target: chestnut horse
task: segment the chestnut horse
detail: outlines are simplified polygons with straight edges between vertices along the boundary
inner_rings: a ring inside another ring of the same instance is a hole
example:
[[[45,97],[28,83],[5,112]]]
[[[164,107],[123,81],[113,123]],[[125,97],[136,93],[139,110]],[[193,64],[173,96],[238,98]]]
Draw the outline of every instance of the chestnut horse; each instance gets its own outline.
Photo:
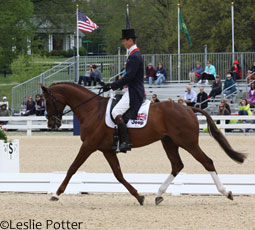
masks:
[[[147,125],[143,128],[139,129],[128,129],[129,135],[133,148],[141,147],[160,140],[171,164],[172,168],[171,173],[164,183],[159,188],[155,201],[156,205],[163,201],[162,195],[176,176],[184,167],[178,151],[179,147],[183,148],[191,154],[196,160],[200,162],[211,175],[217,187],[218,191],[230,199],[233,199],[232,192],[226,190],[220,181],[215,169],[213,162],[201,149],[198,144],[199,132],[199,126],[197,118],[194,112],[202,113],[207,119],[208,127],[209,131],[230,158],[239,163],[243,162],[245,158],[244,154],[234,151],[224,136],[218,129],[209,114],[198,108],[194,108],[178,104],[172,101],[166,101],[150,105],[150,107]],[[112,151],[113,141],[113,129],[106,126],[105,121],[105,115],[107,103],[109,98],[105,98],[98,95],[85,88],[73,83],[56,83],[47,88],[41,85],[46,101],[46,106],[48,122],[48,127],[55,130],[61,126],[61,121],[64,109],[67,104],[70,107],[80,123],[82,144],[78,154],[68,170],[65,178],[56,192],[51,198],[52,201],[58,200],[60,195],[64,192],[71,178],[92,153],[98,150],[103,153],[118,181],[123,184],[126,188],[138,201],[142,206],[144,202],[144,196],[139,195],[136,189],[124,179],[116,153]]]

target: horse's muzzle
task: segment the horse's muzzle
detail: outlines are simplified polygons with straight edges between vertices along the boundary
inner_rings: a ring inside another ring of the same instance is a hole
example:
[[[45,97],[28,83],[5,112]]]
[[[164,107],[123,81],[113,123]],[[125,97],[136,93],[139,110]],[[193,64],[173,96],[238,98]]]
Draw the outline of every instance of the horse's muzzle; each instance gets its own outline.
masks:
[[[48,123],[48,128],[52,130],[56,130],[60,128],[61,124],[61,121],[55,120],[49,120]]]

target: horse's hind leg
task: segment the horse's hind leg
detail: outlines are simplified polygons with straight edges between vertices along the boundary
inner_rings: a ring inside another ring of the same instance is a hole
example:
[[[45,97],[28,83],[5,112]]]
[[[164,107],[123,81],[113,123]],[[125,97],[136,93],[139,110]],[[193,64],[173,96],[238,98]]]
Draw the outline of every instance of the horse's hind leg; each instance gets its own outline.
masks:
[[[163,201],[163,199],[162,195],[167,189],[170,184],[181,170],[182,170],[184,166],[180,157],[178,150],[178,146],[167,136],[166,136],[161,140],[166,153],[171,163],[172,169],[172,171],[165,181],[160,187],[158,191],[157,196],[155,199],[155,201],[156,205],[157,205]]]
[[[144,201],[144,196],[140,196],[135,188],[124,179],[120,166],[119,161],[117,157],[116,153],[108,152],[104,152],[104,155],[108,162],[117,180],[124,185],[127,189],[138,201],[140,205],[143,205]]]
[[[221,182],[215,169],[213,161],[202,151],[198,144],[192,144],[194,145],[189,145],[193,147],[189,147],[187,148],[183,147],[189,152],[190,152],[195,159],[201,163],[204,167],[210,174],[213,180],[216,185],[218,191],[227,197],[228,199],[233,200],[232,192],[231,191],[227,191]]]

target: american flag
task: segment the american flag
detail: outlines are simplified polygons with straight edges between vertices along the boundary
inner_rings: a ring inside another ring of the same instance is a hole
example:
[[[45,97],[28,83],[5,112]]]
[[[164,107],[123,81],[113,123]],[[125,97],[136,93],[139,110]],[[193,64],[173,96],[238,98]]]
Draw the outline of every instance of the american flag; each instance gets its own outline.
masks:
[[[84,32],[90,33],[96,29],[100,27],[99,26],[95,24],[92,20],[83,13],[79,11],[78,12],[78,29]]]

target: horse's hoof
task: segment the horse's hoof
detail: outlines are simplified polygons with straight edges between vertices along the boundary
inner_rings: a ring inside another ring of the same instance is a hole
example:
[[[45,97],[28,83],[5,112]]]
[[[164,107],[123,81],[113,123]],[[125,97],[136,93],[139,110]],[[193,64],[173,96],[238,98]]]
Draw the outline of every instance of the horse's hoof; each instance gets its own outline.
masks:
[[[54,196],[53,195],[50,199],[50,201],[58,201],[60,199],[58,197]]]
[[[231,191],[230,190],[227,196],[228,199],[233,200],[233,196]]]
[[[156,197],[155,200],[155,204],[158,205],[164,200],[163,197]]]
[[[142,196],[138,199],[140,205],[143,206],[145,198],[146,197]]]

